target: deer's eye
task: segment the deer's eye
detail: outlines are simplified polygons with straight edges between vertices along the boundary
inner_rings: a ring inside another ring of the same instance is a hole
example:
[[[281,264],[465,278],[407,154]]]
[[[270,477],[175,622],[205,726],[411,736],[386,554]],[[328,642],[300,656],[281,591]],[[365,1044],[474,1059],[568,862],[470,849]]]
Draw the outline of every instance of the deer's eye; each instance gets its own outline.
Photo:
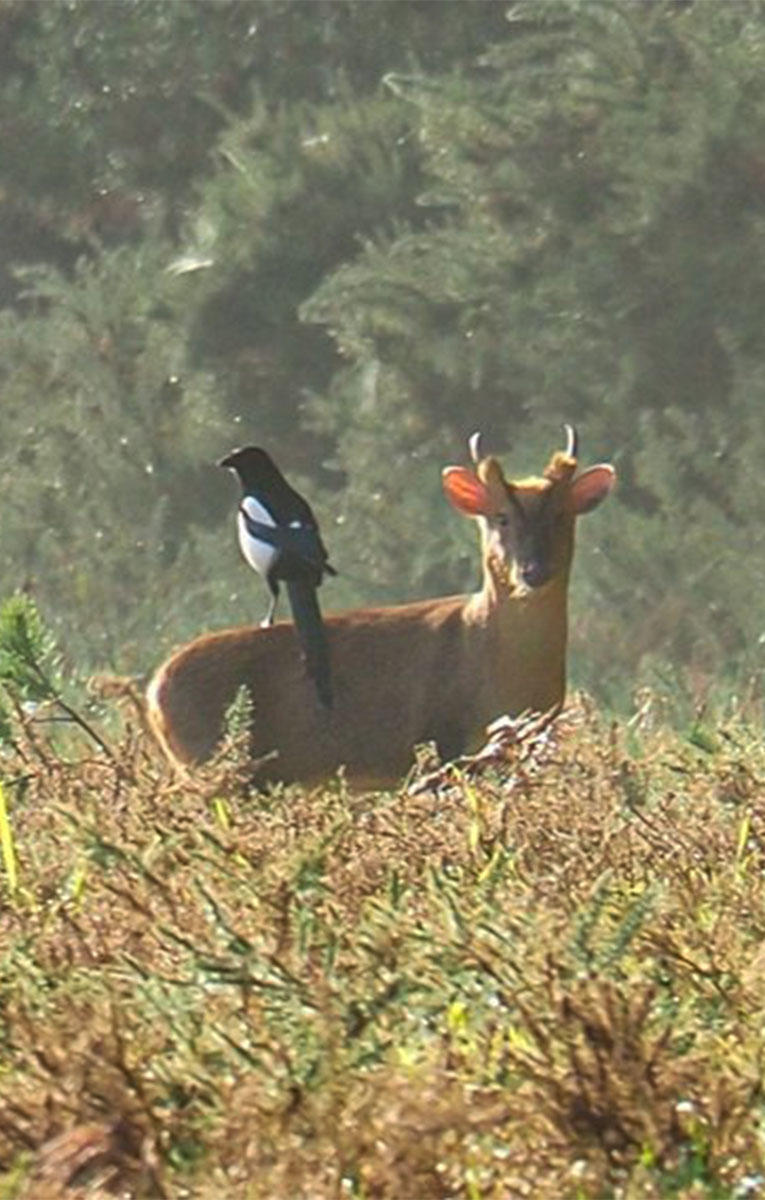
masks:
[[[509,517],[507,513],[498,513],[495,519],[497,524],[501,527],[507,527],[509,524]]]

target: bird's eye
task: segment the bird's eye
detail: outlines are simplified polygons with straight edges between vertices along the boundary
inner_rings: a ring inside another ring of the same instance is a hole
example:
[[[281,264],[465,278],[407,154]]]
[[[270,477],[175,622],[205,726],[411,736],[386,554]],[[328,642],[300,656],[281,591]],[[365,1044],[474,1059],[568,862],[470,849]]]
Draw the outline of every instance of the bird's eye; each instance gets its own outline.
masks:
[[[500,527],[504,527],[508,526],[509,522],[509,517],[507,513],[498,513],[496,517],[496,522]]]

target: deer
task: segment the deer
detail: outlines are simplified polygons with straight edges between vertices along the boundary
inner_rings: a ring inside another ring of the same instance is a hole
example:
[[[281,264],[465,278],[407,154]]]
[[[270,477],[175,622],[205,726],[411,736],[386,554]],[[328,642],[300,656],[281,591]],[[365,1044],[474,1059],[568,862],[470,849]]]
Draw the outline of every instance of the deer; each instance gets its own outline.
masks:
[[[350,787],[367,788],[394,786],[412,765],[414,747],[432,741],[445,761],[479,745],[485,726],[497,717],[554,711],[562,707],[566,686],[567,602],[577,518],[595,509],[611,492],[617,476],[612,465],[603,462],[578,472],[578,437],[573,426],[565,425],[566,447],[553,453],[541,475],[507,480],[496,456],[484,454],[480,432],[468,439],[472,466],[447,466],[441,474],[445,496],[457,512],[478,522],[483,578],[477,593],[425,599],[393,606],[347,610],[325,618],[335,695],[332,709],[321,705],[298,652],[293,624],[282,620],[268,627],[246,626],[205,633],[178,649],[159,667],[147,690],[147,713],[150,726],[167,758],[179,770],[189,770],[214,756],[225,731],[227,711],[242,687],[250,695],[253,716],[250,737],[254,782],[317,784],[343,770]]]

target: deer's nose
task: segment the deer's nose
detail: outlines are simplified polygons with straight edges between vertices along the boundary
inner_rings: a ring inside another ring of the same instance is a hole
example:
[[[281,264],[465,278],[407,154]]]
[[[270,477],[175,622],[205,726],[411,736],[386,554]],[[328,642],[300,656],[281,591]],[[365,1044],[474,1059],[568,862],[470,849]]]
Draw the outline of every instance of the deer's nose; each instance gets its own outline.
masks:
[[[521,568],[521,575],[524,581],[529,587],[533,588],[541,586],[546,581],[549,576],[549,572],[544,563],[537,559],[531,559],[523,564]]]

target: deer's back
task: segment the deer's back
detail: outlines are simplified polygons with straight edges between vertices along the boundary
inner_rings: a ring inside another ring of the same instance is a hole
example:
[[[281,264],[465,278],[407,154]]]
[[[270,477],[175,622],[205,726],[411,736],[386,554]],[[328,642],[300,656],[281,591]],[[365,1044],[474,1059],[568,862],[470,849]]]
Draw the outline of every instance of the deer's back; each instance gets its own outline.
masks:
[[[277,749],[279,757],[265,768],[260,778],[311,781],[329,776],[343,764],[350,779],[365,782],[394,781],[409,768],[413,745],[434,738],[445,754],[459,753],[472,731],[464,697],[458,694],[454,664],[461,661],[466,632],[461,618],[463,597],[451,597],[436,604],[429,601],[393,609],[363,610],[326,618],[335,701],[330,711],[321,705],[301,659],[293,625],[281,622],[268,629],[245,627],[202,636],[175,653],[158,672],[148,691],[151,722],[172,757],[186,763],[202,761],[213,753],[223,731],[225,713],[242,685],[248,687],[254,707],[252,751],[255,758]]]

